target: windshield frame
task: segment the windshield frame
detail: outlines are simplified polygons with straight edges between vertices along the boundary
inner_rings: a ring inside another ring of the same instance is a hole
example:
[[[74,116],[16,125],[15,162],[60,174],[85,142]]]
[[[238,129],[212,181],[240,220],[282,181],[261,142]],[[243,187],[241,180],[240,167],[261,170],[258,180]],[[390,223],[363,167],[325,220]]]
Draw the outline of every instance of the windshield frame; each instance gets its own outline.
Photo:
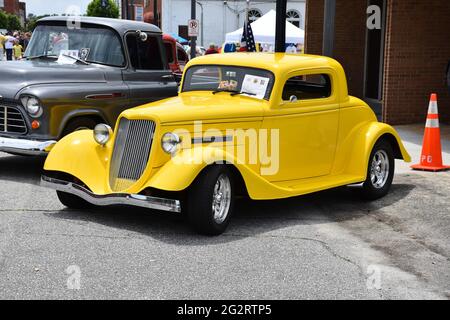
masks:
[[[129,63],[128,60],[128,56],[127,52],[124,47],[123,39],[122,35],[113,28],[105,25],[99,24],[86,23],[82,23],[81,28],[86,28],[107,30],[112,32],[119,42],[120,44],[120,49],[123,56],[124,61],[122,65],[110,64],[100,61],[96,61],[87,59],[86,61],[90,64],[97,64],[112,67],[126,69]],[[48,27],[63,27],[67,28],[68,32],[72,31],[73,29],[68,28],[66,23],[61,21],[47,21],[38,23],[30,41],[30,45],[36,35],[36,29],[41,26]],[[29,55],[29,51],[31,47],[29,44],[24,54],[24,58],[33,57]]]
[[[217,64],[194,64],[184,71],[183,82],[181,88],[180,93],[189,92],[200,92],[204,91],[209,92],[214,92],[214,89],[209,90],[203,89],[192,89],[188,90],[185,88],[187,79],[187,75],[189,71],[193,68],[200,67],[231,67],[243,69],[247,69],[261,71],[266,72],[270,74],[272,78],[270,82],[265,95],[262,99],[248,95],[244,95],[244,96],[252,98],[259,100],[270,101],[272,95],[274,90],[276,79],[275,74],[271,70],[255,67],[251,67],[239,65]],[[224,90],[223,92],[228,92],[233,93],[233,91]]]

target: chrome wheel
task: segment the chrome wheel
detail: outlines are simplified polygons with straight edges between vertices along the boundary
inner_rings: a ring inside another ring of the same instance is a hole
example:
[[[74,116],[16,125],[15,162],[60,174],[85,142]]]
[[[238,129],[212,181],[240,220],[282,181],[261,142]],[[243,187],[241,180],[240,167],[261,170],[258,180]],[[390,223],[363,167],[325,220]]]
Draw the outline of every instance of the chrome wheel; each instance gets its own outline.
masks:
[[[371,167],[370,172],[370,179],[372,184],[376,189],[380,189],[384,187],[389,176],[389,159],[387,153],[383,150],[378,150],[374,155],[372,159]]]
[[[220,224],[224,222],[228,216],[231,203],[231,184],[230,180],[228,176],[222,173],[218,178],[214,188],[213,196],[212,209],[214,217],[214,221],[218,224]]]

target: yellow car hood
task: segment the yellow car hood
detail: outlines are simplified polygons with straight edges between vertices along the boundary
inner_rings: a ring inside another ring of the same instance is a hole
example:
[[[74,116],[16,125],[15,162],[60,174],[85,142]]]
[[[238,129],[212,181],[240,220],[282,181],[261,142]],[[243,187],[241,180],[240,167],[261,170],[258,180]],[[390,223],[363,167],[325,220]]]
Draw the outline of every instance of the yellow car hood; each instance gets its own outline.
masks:
[[[176,97],[171,98],[148,104],[135,108],[124,111],[123,116],[130,119],[137,119],[154,118],[163,124],[198,121],[224,120],[231,119],[235,120],[247,118],[250,121],[261,120],[263,116],[264,105],[268,105],[268,101],[244,96],[230,96],[230,94],[222,92],[214,95],[210,92],[196,92],[195,95],[192,93],[183,93]]]

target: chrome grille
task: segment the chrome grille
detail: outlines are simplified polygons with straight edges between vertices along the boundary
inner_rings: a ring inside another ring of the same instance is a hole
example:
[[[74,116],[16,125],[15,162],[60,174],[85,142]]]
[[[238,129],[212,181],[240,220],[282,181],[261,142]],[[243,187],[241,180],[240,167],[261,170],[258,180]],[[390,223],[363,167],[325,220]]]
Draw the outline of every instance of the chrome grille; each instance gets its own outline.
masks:
[[[27,127],[24,119],[21,113],[18,108],[11,106],[7,106],[0,104],[0,132],[8,133],[23,134],[27,133]]]
[[[143,174],[149,160],[155,129],[155,122],[147,120],[129,120],[124,118],[120,121],[116,137],[110,168],[110,186],[113,191],[121,191],[125,190],[135,183]]]

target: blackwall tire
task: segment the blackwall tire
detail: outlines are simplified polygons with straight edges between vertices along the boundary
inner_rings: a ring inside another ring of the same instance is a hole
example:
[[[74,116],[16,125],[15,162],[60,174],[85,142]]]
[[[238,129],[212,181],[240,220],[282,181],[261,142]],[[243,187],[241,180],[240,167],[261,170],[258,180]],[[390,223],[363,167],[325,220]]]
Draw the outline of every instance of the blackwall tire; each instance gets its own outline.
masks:
[[[381,140],[376,143],[371,153],[369,160],[367,172],[367,177],[362,188],[362,195],[364,199],[371,200],[375,200],[385,196],[389,191],[393,180],[395,169],[395,160],[392,147],[390,143],[384,140]]]
[[[188,191],[188,197],[186,201],[187,209],[186,211],[189,222],[193,229],[200,234],[211,236],[216,236],[222,234],[227,228],[234,209],[235,195],[235,186],[233,176],[227,165],[216,165],[206,169],[202,172]]]
[[[59,191],[57,191],[57,194],[58,198],[62,204],[68,208],[75,209],[86,209],[91,208],[94,206],[93,205],[86,201],[74,195],[67,193]]]

